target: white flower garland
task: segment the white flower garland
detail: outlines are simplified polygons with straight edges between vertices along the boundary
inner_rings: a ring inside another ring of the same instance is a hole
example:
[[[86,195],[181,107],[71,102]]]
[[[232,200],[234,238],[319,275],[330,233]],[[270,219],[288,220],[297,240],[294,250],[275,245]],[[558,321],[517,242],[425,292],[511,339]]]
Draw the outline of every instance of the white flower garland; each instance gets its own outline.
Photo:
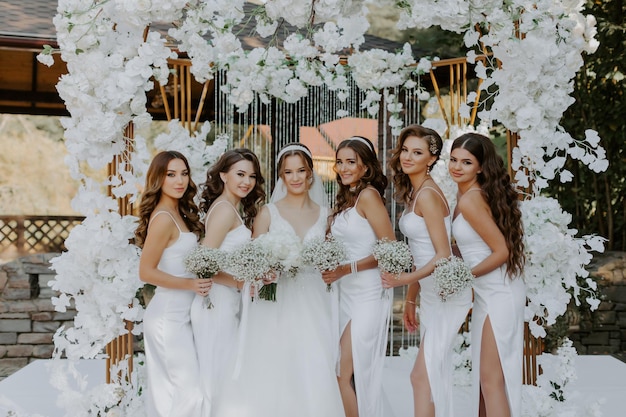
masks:
[[[133,155],[126,155],[125,127],[131,122],[140,127],[150,123],[145,93],[153,88],[152,77],[164,84],[169,74],[167,59],[175,56],[158,33],[145,28],[155,21],[179,21],[169,34],[191,58],[193,75],[200,81],[212,78],[214,70],[228,71],[226,90],[242,112],[257,94],[265,103],[273,96],[292,103],[305,95],[308,87],[325,84],[344,100],[350,95],[347,70],[366,93],[365,109],[376,115],[380,98],[384,97],[394,135],[402,126],[395,88],[414,88],[407,66],[416,63],[407,44],[399,53],[360,50],[368,25],[366,4],[372,1],[306,0],[270,0],[256,11],[257,34],[271,38],[283,20],[301,29],[302,34],[289,36],[280,49],[275,45],[246,52],[232,29],[243,21],[244,0],[183,1],[59,0],[58,13],[54,19],[62,59],[67,63],[68,73],[59,80],[58,89],[72,118],[63,120],[71,174],[82,183],[72,207],[88,216],[83,224],[73,230],[66,243],[68,251],[53,261],[57,275],[50,285],[61,293],[54,301],[60,311],[74,301],[78,310],[74,328],[61,330],[55,337],[58,355],[64,352],[70,357],[97,357],[107,342],[123,333],[123,319],[140,324],[142,311],[133,295],[141,285],[137,278],[137,252],[128,242],[134,228],[134,217],[116,215],[117,202],[102,192],[110,184],[116,197],[128,196],[134,201],[149,159],[143,137],[135,137]],[[436,2],[383,0],[383,4],[400,6],[399,28],[423,28],[436,25],[465,35],[466,46],[486,45],[494,54],[485,63],[477,62],[475,71],[483,80],[481,96],[470,95],[470,101],[494,99],[490,109],[482,107],[479,116],[487,125],[497,120],[520,136],[512,161],[519,186],[532,186],[532,196],[537,196],[550,180],[568,181],[572,175],[563,168],[567,156],[578,159],[598,173],[608,166],[596,132],[588,130],[584,139],[574,139],[558,124],[563,112],[571,103],[572,79],[582,64],[581,54],[596,50],[594,17],[581,15],[583,1],[519,0],[508,2],[489,0],[441,0]],[[532,326],[535,335],[562,313],[572,291],[577,301],[582,289],[575,285],[575,276],[587,277],[584,268],[590,258],[589,250],[602,249],[600,237],[575,238],[566,218],[551,222],[554,232],[552,246],[541,246],[542,231],[531,228],[546,218],[541,210],[557,213],[558,203],[534,198],[524,204],[529,264],[527,270],[531,301],[526,314],[544,321]],[[202,182],[207,165],[225,148],[224,138],[208,149],[204,144],[208,126],[191,136],[174,121],[168,134],[157,139],[158,146],[181,149],[190,159],[195,181]],[[117,155],[124,155],[133,165],[117,177],[98,183],[83,171],[85,165],[99,170]],[[555,266],[556,252],[575,261]],[[347,68],[339,60],[345,49],[352,49]],[[49,47],[38,58],[51,65]],[[475,63],[476,51],[469,52],[467,61]],[[516,27],[524,36],[516,36]],[[429,64],[422,60],[422,70]]]
[[[592,259],[591,251],[603,252],[605,239],[597,236],[574,237],[577,231],[568,227],[572,216],[562,210],[557,200],[545,197],[535,197],[521,203],[522,218],[525,232],[525,246],[527,258],[523,277],[526,284],[528,302],[525,313],[525,318],[529,323],[532,334],[537,337],[546,337],[545,327],[553,325],[558,317],[564,314],[571,299],[579,306],[582,295],[593,310],[597,309],[600,302],[596,293],[597,286],[585,268]],[[578,284],[577,277],[586,278],[584,286]]]

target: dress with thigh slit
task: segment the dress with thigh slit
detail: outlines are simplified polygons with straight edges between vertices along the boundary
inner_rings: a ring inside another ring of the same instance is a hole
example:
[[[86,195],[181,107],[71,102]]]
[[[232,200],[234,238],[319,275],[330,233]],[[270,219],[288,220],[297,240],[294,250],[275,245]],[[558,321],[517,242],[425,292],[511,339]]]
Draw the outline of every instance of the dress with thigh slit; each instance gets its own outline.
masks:
[[[383,417],[383,400],[382,385],[384,361],[387,342],[387,326],[392,295],[384,295],[379,268],[373,268],[344,276],[333,284],[339,296],[339,329],[341,335],[350,323],[354,372],[354,381],[358,407],[359,417]],[[357,261],[370,255],[377,238],[369,222],[358,213],[356,205],[335,216],[331,229],[332,235],[345,246],[348,257],[347,261]]]
[[[452,395],[453,391],[453,365],[452,361],[454,342],[460,327],[464,321],[471,306],[472,300],[471,287],[443,302],[435,290],[434,279],[431,275],[420,280],[420,308],[419,312],[420,322],[420,348],[423,352],[431,393],[431,397],[435,407],[436,417],[455,417]],[[413,205],[412,211],[404,211],[399,221],[399,227],[401,231],[407,238],[413,256],[416,269],[420,269],[436,255],[424,218],[415,214]],[[450,215],[444,219],[446,229],[449,235],[451,227]],[[431,189],[443,198],[436,189],[429,187],[423,187],[414,198],[414,203],[422,190]]]
[[[208,410],[203,402],[198,365],[190,321],[190,308],[195,292],[176,289],[157,287],[154,295],[147,307],[143,318],[147,377],[146,415],[152,417],[200,417],[208,416]],[[191,232],[183,232],[177,224],[179,231],[179,237],[173,244],[164,250],[158,265],[159,270],[180,278],[194,278],[184,267],[184,257],[197,246],[197,236]],[[155,213],[154,217],[162,213],[170,214],[164,211]]]
[[[521,417],[521,409],[524,313],[526,296],[525,285],[521,277],[510,278],[506,271],[506,264],[489,273],[474,279],[474,301],[471,322],[472,378],[473,415],[478,415],[480,394],[480,387],[479,383],[481,342],[485,320],[489,318],[492,327],[505,380],[505,386],[511,417]],[[491,254],[491,249],[460,213],[454,220],[452,225],[453,235],[464,259],[472,268]]]

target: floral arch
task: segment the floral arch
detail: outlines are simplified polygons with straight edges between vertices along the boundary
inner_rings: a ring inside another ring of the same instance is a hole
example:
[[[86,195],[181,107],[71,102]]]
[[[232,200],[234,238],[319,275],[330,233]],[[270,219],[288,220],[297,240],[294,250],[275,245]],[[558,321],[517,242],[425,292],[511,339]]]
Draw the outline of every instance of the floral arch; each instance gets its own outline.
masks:
[[[127,324],[133,322],[130,332],[140,333],[143,310],[135,295],[141,284],[137,278],[138,249],[129,243],[136,223],[131,211],[150,158],[145,139],[133,133],[133,127],[152,123],[146,108],[146,92],[167,83],[172,61],[178,57],[161,34],[150,27],[157,22],[178,22],[167,34],[189,58],[191,75],[201,83],[226,73],[220,89],[241,114],[276,99],[286,105],[305,100],[312,89],[321,88],[336,97],[335,117],[351,116],[350,101],[356,86],[362,95],[358,110],[383,119],[390,128],[383,144],[391,144],[404,123],[422,120],[402,97],[412,97],[411,103],[426,103],[430,96],[418,83],[420,73],[428,73],[436,60],[414,57],[408,45],[396,53],[379,50],[361,50],[368,24],[366,5],[374,0],[268,0],[255,9],[255,36],[272,38],[286,22],[298,30],[279,44],[245,51],[234,30],[243,19],[244,0],[159,0],[130,2],[122,0],[60,0],[55,20],[61,57],[69,69],[56,86],[72,117],[63,120],[70,172],[82,184],[72,206],[87,217],[81,226],[74,229],[66,242],[68,250],[52,262],[57,274],[51,285],[61,293],[53,301],[59,311],[74,303],[77,310],[74,328],[60,329],[55,336],[56,355],[72,359],[101,357],[104,347],[130,334]],[[485,128],[499,122],[517,137],[510,161],[518,186],[525,190],[524,219],[530,260],[525,278],[529,288],[527,316],[533,335],[540,336],[563,313],[572,297],[577,303],[584,297],[595,308],[594,281],[578,284],[577,277],[586,278],[592,250],[603,250],[603,238],[592,236],[576,237],[557,201],[540,196],[550,180],[569,181],[573,175],[563,168],[566,158],[579,159],[597,173],[608,166],[596,132],[588,130],[585,138],[573,138],[558,123],[572,101],[572,79],[582,64],[582,54],[596,50],[594,17],[582,15],[582,0],[472,0],[441,0],[437,2],[380,0],[375,3],[400,8],[399,29],[435,26],[462,34],[469,51],[464,62],[473,66],[481,84],[477,92],[460,91],[455,123],[448,122],[448,137],[463,129]],[[122,361],[113,368],[111,382],[86,394],[82,385],[73,390],[63,377],[56,378],[70,416],[114,411],[134,416],[141,407],[141,372]],[[196,181],[200,182],[207,167],[231,143],[221,135],[208,147],[205,140],[211,129],[210,123],[195,124],[171,122],[170,132],[156,138],[156,147],[181,150],[189,156]],[[525,415],[554,415],[567,409],[569,404],[552,399],[553,383],[563,388],[571,374],[544,366],[544,377],[524,393],[542,401],[523,401],[537,409],[525,409]],[[107,180],[97,182],[87,171],[109,167]],[[556,357],[571,364],[572,348],[565,344]],[[52,65],[54,49],[47,48],[38,59]],[[127,342],[115,343],[116,354],[132,352]],[[464,124],[477,116],[476,126]],[[437,127],[437,120],[425,120]]]

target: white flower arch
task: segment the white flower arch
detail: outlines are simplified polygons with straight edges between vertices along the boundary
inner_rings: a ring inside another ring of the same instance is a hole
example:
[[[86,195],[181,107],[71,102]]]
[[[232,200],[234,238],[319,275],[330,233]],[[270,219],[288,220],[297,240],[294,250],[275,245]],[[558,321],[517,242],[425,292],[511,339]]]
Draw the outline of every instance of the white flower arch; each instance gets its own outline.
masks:
[[[282,21],[303,30],[286,38],[283,44],[246,51],[232,29],[244,19],[244,0],[59,0],[58,13],[54,18],[61,57],[69,69],[56,86],[72,117],[63,120],[70,172],[82,185],[72,205],[87,217],[83,224],[73,230],[66,243],[68,251],[52,261],[57,274],[51,285],[62,294],[52,300],[60,311],[74,301],[78,311],[73,329],[61,329],[55,336],[56,352],[72,358],[98,358],[107,342],[126,332],[124,319],[135,323],[134,332],[141,332],[142,309],[134,295],[141,284],[137,277],[137,249],[128,243],[133,234],[135,218],[117,213],[117,201],[101,191],[110,185],[114,196],[135,201],[149,158],[143,137],[135,137],[130,151],[123,133],[129,122],[141,127],[151,122],[145,93],[153,88],[153,79],[165,84],[169,73],[168,60],[176,56],[159,33],[149,28],[155,22],[178,22],[168,35],[177,41],[179,50],[190,56],[193,74],[199,82],[211,78],[215,70],[227,70],[229,95],[242,112],[257,94],[264,102],[274,97],[293,103],[306,95],[308,86],[325,85],[344,99],[350,95],[347,70],[367,94],[366,107],[375,115],[381,95],[385,97],[394,133],[400,130],[402,105],[394,100],[391,88],[412,87],[411,72],[428,70],[429,62],[414,58],[408,45],[398,53],[377,50],[361,51],[367,23],[367,3],[401,8],[398,29],[423,28],[435,25],[464,35],[468,56],[482,82],[480,97],[472,93],[461,111],[468,114],[471,103],[479,101],[482,124],[498,121],[520,136],[511,161],[518,185],[532,190],[523,205],[529,260],[526,277],[529,288],[527,315],[535,335],[542,336],[546,325],[563,313],[572,295],[578,303],[581,292],[590,291],[589,303],[597,305],[590,279],[587,288],[580,288],[575,277],[586,277],[585,265],[591,260],[590,250],[603,250],[601,237],[575,237],[576,231],[568,229],[569,218],[556,201],[538,197],[550,180],[569,181],[573,175],[563,168],[567,157],[576,158],[598,173],[606,169],[607,162],[596,131],[587,130],[585,138],[573,138],[558,124],[566,108],[572,104],[573,78],[582,64],[582,53],[592,53],[597,46],[593,16],[582,15],[582,0],[443,0],[427,2],[416,0],[267,0],[255,14],[257,36],[272,37]],[[164,148],[176,148],[191,156],[192,171],[200,176],[225,147],[224,141],[205,147],[208,124],[192,136],[174,122],[157,143]],[[87,410],[114,410],[131,415],[141,399],[125,378],[119,378],[117,395],[96,398],[89,402],[69,400],[77,395],[63,395],[70,415],[87,415]],[[131,163],[125,170],[99,184],[81,169],[85,164],[97,170],[120,154]],[[51,64],[49,47],[38,57],[43,63]],[[340,59],[345,50],[351,50],[347,66]],[[475,60],[485,49],[490,52],[486,60]]]

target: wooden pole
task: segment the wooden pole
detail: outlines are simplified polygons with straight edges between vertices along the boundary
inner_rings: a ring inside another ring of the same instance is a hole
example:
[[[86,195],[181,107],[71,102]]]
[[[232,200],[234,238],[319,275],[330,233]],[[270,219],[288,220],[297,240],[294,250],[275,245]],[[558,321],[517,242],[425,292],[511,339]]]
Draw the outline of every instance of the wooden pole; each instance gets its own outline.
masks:
[[[133,366],[133,340],[131,331],[134,323],[126,321],[125,326],[127,332],[108,343],[105,349],[106,355],[106,368],[105,373],[106,383],[111,383],[111,367],[118,364],[123,360],[128,360],[128,372],[132,374]],[[132,169],[131,165],[130,156],[133,150],[134,127],[131,122],[126,128],[124,133],[125,147],[125,151],[120,155],[116,155],[108,165],[108,176],[119,176],[121,171],[126,171]],[[133,207],[129,200],[128,196],[117,198],[118,206],[118,211],[121,216],[132,215]],[[107,191],[109,196],[113,196],[112,187],[109,185]]]

